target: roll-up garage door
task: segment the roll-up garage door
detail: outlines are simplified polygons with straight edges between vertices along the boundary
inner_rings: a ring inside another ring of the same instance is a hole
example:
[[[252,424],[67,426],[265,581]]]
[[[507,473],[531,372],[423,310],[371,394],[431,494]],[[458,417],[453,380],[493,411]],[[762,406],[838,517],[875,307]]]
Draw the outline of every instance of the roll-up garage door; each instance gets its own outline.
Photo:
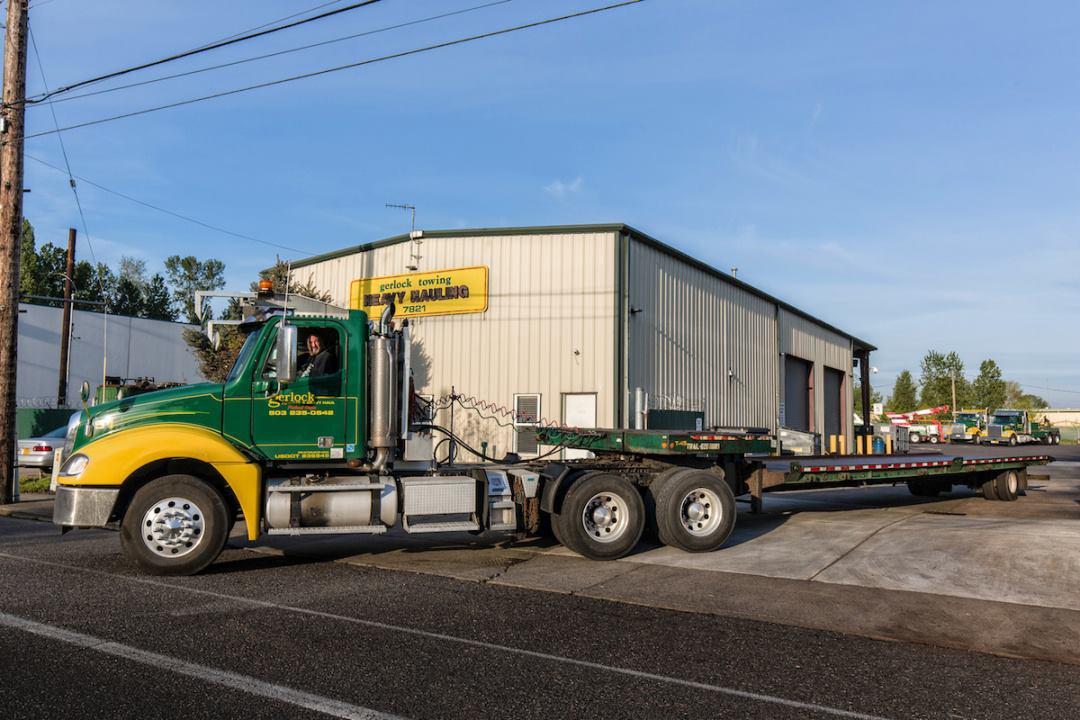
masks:
[[[842,410],[843,406],[842,397],[844,372],[825,367],[824,372],[824,423],[825,437],[842,434],[844,429]]]
[[[810,415],[811,411],[810,398],[810,375],[812,367],[811,363],[788,354],[785,358],[785,391],[784,395],[785,411],[785,427],[805,432],[809,432],[811,428]]]

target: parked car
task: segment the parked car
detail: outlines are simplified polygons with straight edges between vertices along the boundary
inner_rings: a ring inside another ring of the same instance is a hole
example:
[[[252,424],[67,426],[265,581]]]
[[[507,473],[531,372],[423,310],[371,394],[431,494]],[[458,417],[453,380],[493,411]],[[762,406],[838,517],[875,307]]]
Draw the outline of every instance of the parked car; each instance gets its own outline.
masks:
[[[51,470],[54,459],[54,450],[63,447],[67,428],[63,426],[37,437],[18,440],[18,466],[39,468],[45,470]]]

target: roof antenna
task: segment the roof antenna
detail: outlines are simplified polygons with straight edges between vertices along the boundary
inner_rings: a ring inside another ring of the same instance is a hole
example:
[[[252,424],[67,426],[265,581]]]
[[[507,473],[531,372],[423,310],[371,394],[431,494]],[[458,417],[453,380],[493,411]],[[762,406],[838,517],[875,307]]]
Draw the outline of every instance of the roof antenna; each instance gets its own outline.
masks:
[[[283,313],[283,323],[287,315],[288,302],[291,277],[291,260],[288,261],[286,261],[286,269],[285,288],[283,306],[282,315]]]
[[[400,209],[411,212],[411,228],[409,236],[413,243],[413,248],[410,254],[412,262],[406,266],[407,271],[414,272],[418,269],[418,263],[421,258],[419,251],[422,241],[423,231],[417,231],[415,225],[416,211],[416,207],[411,204],[386,203],[385,207]]]

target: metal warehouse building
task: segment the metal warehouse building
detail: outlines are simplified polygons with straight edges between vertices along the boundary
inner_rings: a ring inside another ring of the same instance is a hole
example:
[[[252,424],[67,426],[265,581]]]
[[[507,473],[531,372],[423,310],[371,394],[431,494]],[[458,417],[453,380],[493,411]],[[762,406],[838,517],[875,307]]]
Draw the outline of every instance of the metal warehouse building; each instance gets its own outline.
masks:
[[[416,391],[440,399],[455,391],[518,427],[517,432],[458,406],[454,425],[469,442],[487,442],[490,454],[513,450],[527,456],[541,451],[529,429],[533,417],[579,427],[671,427],[691,419],[705,426],[750,426],[843,436],[851,448],[854,370],[857,358],[866,383],[870,345],[794,307],[624,224],[418,231],[294,262],[294,276],[332,294],[337,305],[365,308],[374,316],[391,297],[413,327]],[[437,420],[448,425],[450,416],[444,411]]]

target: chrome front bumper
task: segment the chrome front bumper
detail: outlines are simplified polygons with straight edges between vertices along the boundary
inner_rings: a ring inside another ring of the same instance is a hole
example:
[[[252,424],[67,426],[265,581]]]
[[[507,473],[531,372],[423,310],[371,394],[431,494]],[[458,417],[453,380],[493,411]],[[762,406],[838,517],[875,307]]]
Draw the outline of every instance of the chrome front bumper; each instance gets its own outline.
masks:
[[[107,524],[114,508],[119,494],[119,488],[89,488],[58,486],[55,494],[53,518],[54,524],[71,527],[101,527]]]

